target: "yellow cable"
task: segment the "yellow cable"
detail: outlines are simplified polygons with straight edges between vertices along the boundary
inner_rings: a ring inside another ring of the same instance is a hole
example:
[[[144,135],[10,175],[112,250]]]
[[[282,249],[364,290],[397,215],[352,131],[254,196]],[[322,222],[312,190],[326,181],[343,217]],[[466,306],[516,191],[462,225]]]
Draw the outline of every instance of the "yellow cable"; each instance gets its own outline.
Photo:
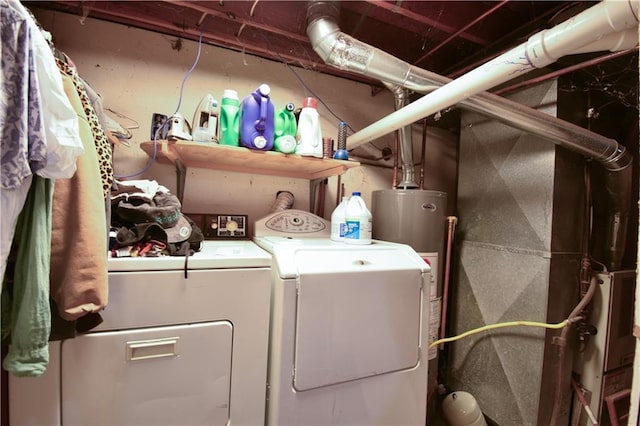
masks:
[[[500,328],[518,326],[526,326],[553,329],[561,329],[567,326],[570,321],[568,319],[556,324],[552,324],[530,321],[516,321],[506,322],[488,325],[474,329],[468,331],[456,336],[440,339],[433,342],[429,345],[429,349],[440,344],[445,343],[452,342],[481,332]]]

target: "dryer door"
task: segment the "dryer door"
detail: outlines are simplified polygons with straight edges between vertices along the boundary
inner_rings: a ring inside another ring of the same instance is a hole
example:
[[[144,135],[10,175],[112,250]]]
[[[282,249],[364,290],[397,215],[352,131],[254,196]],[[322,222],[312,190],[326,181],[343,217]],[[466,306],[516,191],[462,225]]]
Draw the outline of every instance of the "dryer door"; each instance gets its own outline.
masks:
[[[394,250],[352,250],[320,251],[308,250],[296,252],[296,262],[299,269],[295,352],[293,386],[298,392],[329,385],[412,368],[418,364],[420,355],[420,341],[422,273],[413,260]]]
[[[188,425],[226,425],[229,419],[232,334],[232,324],[226,321],[90,334],[64,341],[62,345],[61,365],[62,413],[63,425],[146,425],[177,424]]]

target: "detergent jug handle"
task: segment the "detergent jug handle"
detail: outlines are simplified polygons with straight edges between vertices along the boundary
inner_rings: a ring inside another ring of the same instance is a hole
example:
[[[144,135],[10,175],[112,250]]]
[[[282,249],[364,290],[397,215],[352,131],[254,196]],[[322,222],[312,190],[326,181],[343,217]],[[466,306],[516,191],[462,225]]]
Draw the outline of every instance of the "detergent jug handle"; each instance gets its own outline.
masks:
[[[260,131],[264,131],[265,129],[267,117],[268,106],[269,98],[263,95],[261,96],[260,107],[260,113],[259,120],[257,120],[256,125],[256,130]]]

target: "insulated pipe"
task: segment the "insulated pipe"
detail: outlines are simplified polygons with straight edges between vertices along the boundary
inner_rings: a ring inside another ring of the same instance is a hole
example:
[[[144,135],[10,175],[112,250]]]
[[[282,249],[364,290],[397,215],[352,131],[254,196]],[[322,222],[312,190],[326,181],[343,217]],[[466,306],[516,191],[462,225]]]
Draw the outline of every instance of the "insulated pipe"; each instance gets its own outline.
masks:
[[[608,229],[614,233],[608,235],[607,255],[609,268],[620,263],[625,239],[631,196],[629,187],[632,158],[625,148],[613,140],[536,110],[498,96],[484,92],[461,100],[460,105],[505,123],[513,127],[544,138],[601,163],[609,171],[606,175],[607,187],[618,188],[623,192],[609,193],[611,204],[619,209],[610,209]],[[426,70],[415,67],[378,49],[368,45],[340,31],[336,23],[339,15],[337,2],[319,0],[310,2],[307,11],[308,23],[307,32],[314,49],[325,62],[338,68],[374,78],[422,93],[431,93],[452,81],[447,78]],[[625,15],[628,21],[636,21],[632,24],[628,23],[620,25],[617,20],[626,21],[618,17],[612,28],[637,25],[638,7],[637,0],[626,2],[608,2],[606,7],[618,5],[618,15]],[[352,148],[367,142],[362,140],[355,144],[353,135],[346,143]],[[402,126],[391,123],[390,128],[381,130],[383,135]],[[392,114],[386,118],[402,113],[409,107]],[[590,37],[584,45],[593,43],[594,39]],[[603,12],[603,16],[612,16],[617,14]]]
[[[411,124],[398,129],[399,151],[401,158],[402,175],[400,183],[395,187],[405,189],[417,188],[418,185],[415,181],[415,172],[413,164],[413,148],[412,131]],[[395,100],[395,109],[399,110],[410,103],[409,92],[408,90],[398,85],[383,82],[388,89],[394,94]]]

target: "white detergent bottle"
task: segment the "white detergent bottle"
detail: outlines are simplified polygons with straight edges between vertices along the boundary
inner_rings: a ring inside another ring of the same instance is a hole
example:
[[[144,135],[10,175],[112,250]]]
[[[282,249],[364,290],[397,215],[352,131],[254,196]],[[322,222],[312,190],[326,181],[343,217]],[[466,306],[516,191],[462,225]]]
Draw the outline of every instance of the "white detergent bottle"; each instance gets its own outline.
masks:
[[[336,241],[344,241],[344,237],[346,229],[346,208],[349,200],[349,196],[343,196],[342,200],[334,210],[331,216],[331,240]]]
[[[345,215],[346,230],[344,237],[344,242],[350,244],[372,244],[372,215],[361,196],[361,192],[353,192],[352,196],[347,204]]]
[[[308,97],[303,100],[303,106],[299,116],[297,127],[297,144],[295,153],[302,156],[311,156],[319,158],[323,158],[323,149],[322,136],[317,107],[318,101],[314,98]]]

